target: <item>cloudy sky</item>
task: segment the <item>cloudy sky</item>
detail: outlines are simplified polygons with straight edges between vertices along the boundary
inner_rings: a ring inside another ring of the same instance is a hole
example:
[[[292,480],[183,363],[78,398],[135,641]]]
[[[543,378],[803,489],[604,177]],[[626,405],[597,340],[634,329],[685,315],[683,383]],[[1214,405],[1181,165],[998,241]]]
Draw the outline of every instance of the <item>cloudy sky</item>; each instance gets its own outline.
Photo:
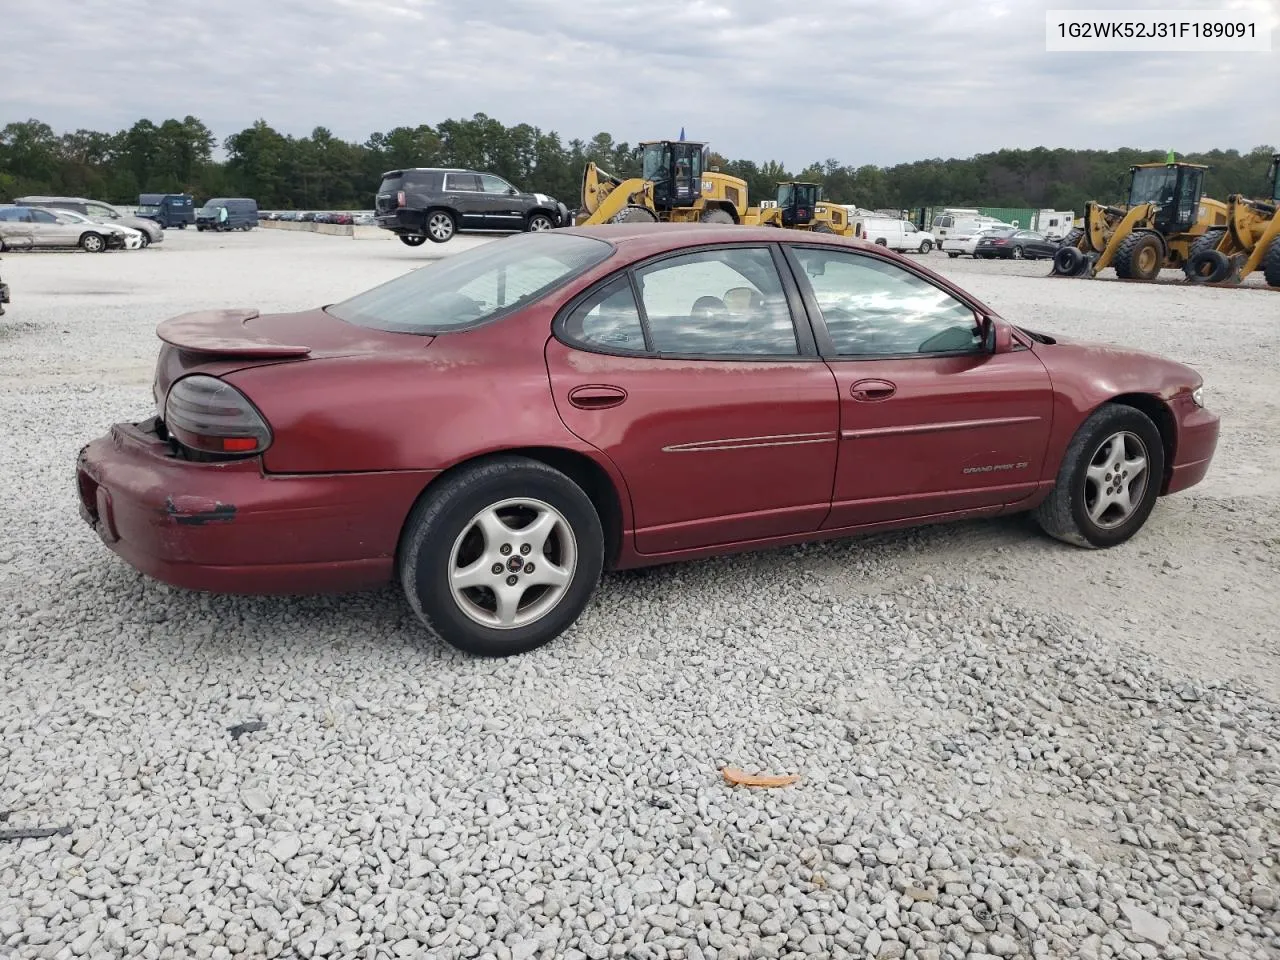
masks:
[[[347,139],[363,140],[370,132],[483,112],[508,124],[524,122],[584,140],[602,129],[625,141],[676,136],[681,128],[727,155],[801,166],[812,160],[884,164],[935,156],[963,156],[1003,147],[1140,147],[1189,151],[1217,146],[1241,148],[1280,141],[1275,108],[1280,87],[1280,40],[1271,53],[1215,54],[1045,53],[1045,9],[1171,9],[1236,8],[1280,25],[1280,0],[684,0],[220,0],[204,3],[163,0],[19,0],[4,5],[0,124],[34,117],[62,130],[116,130],[142,118],[198,116],[222,139],[261,117],[284,132],[303,136],[318,124]]]

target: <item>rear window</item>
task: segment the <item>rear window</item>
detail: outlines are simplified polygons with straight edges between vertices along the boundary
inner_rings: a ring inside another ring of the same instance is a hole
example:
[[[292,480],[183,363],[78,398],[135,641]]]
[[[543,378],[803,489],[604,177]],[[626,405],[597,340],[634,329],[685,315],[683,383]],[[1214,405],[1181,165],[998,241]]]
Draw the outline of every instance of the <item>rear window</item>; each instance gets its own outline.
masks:
[[[325,308],[327,313],[352,324],[389,332],[432,334],[470,328],[532,304],[560,286],[606,259],[613,251],[612,245],[594,238],[550,232],[536,232],[494,241],[420,268],[342,302]]]

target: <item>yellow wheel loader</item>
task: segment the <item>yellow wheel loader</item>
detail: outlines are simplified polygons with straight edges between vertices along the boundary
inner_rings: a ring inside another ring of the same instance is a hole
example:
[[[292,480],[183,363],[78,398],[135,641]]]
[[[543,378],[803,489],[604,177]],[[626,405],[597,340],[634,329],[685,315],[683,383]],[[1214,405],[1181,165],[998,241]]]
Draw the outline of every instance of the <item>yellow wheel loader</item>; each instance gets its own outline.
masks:
[[[697,222],[740,223],[747,208],[747,183],[739,178],[708,170],[709,150],[706,144],[693,141],[664,141],[642,142],[642,175],[637,178],[624,179],[613,175],[591,162],[585,167],[582,184],[582,209],[575,221],[576,225],[628,222]]]
[[[1270,199],[1250,199],[1241,194],[1231,195],[1228,199],[1227,227],[1210,229],[1192,244],[1185,270],[1188,280],[1194,283],[1238,282],[1261,268],[1267,283],[1273,287],[1280,287],[1280,153],[1273,155],[1267,177]]]
[[[795,181],[786,181],[778,184],[775,206],[748,209],[741,222],[746,225],[760,225],[852,236],[854,231],[846,209],[842,206],[825,202],[821,198],[821,187],[815,183]]]
[[[1120,279],[1154,280],[1163,268],[1181,268],[1189,259],[1191,245],[1209,229],[1227,225],[1227,204],[1202,196],[1206,166],[1181,162],[1139,164],[1131,167],[1127,205],[1120,206],[1087,202],[1081,226],[1069,232],[1053,260],[1053,275],[1092,277],[1111,266]]]

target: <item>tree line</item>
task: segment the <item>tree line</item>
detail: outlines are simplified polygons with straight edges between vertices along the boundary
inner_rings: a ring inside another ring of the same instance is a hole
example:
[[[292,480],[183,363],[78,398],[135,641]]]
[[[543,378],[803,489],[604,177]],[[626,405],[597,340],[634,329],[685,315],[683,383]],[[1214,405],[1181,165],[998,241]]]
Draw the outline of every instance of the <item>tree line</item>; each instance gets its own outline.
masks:
[[[621,176],[639,175],[640,148],[601,132],[588,140],[563,140],[558,133],[525,124],[508,126],[481,113],[472,117],[372,133],[363,143],[342,140],[321,126],[302,138],[281,133],[262,120],[222,141],[226,160],[213,159],[216,137],[199,118],[167,119],[157,125],[146,118],[115,134],[88,130],[59,133],[38,119],[8,123],[0,132],[0,200],[31,194],[73,195],[133,204],[141,192],[184,192],[203,200],[213,196],[248,196],[265,209],[370,209],[383,171],[409,166],[456,166],[495,172],[523,189],[554,195],[572,209],[578,205],[582,170],[588,159]],[[1071,209],[1080,212],[1086,200],[1123,200],[1125,175],[1131,164],[1164,160],[1165,149],[1076,150],[1039,148],[1004,149],[967,158],[929,159],[888,166],[846,164],[832,158],[793,172],[775,160],[732,159],[713,153],[712,164],[747,181],[750,203],[773,197],[778,180],[797,179],[820,182],[826,199],[873,209],[911,209],[944,205]],[[1233,149],[1179,155],[1179,159],[1210,165],[1206,193],[1223,200],[1233,192],[1261,195],[1273,147],[1265,144],[1244,152]]]

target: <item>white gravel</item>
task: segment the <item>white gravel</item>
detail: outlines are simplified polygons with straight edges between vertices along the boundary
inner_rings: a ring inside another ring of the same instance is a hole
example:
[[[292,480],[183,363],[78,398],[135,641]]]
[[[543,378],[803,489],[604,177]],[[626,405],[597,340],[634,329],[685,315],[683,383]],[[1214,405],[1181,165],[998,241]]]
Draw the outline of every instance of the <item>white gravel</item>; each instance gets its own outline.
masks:
[[[116,254],[9,254],[0,265],[15,302],[0,323],[1,519],[9,532],[0,544],[0,830],[68,826],[67,835],[0,842],[0,957],[268,957],[685,958],[1263,958],[1280,956],[1280,690],[1278,361],[1279,298],[1276,294],[1041,279],[1048,266],[928,259],[1013,318],[1040,329],[1151,348],[1200,366],[1225,429],[1214,470],[1200,488],[1161,502],[1142,536],[1110,552],[1073,551],[1035,533],[1024,520],[960,525],[611,576],[579,626],[547,648],[512,661],[473,661],[426,642],[396,591],[342,599],[213,598],[170,590],[137,576],[99,544],[77,516],[71,474],[76,450],[113,420],[147,414],[157,320],[188,309],[248,304],[272,311],[332,301],[471,241],[440,249],[265,231],[219,237],[169,231],[162,249]],[[779,791],[726,786],[721,766],[801,777]]]

